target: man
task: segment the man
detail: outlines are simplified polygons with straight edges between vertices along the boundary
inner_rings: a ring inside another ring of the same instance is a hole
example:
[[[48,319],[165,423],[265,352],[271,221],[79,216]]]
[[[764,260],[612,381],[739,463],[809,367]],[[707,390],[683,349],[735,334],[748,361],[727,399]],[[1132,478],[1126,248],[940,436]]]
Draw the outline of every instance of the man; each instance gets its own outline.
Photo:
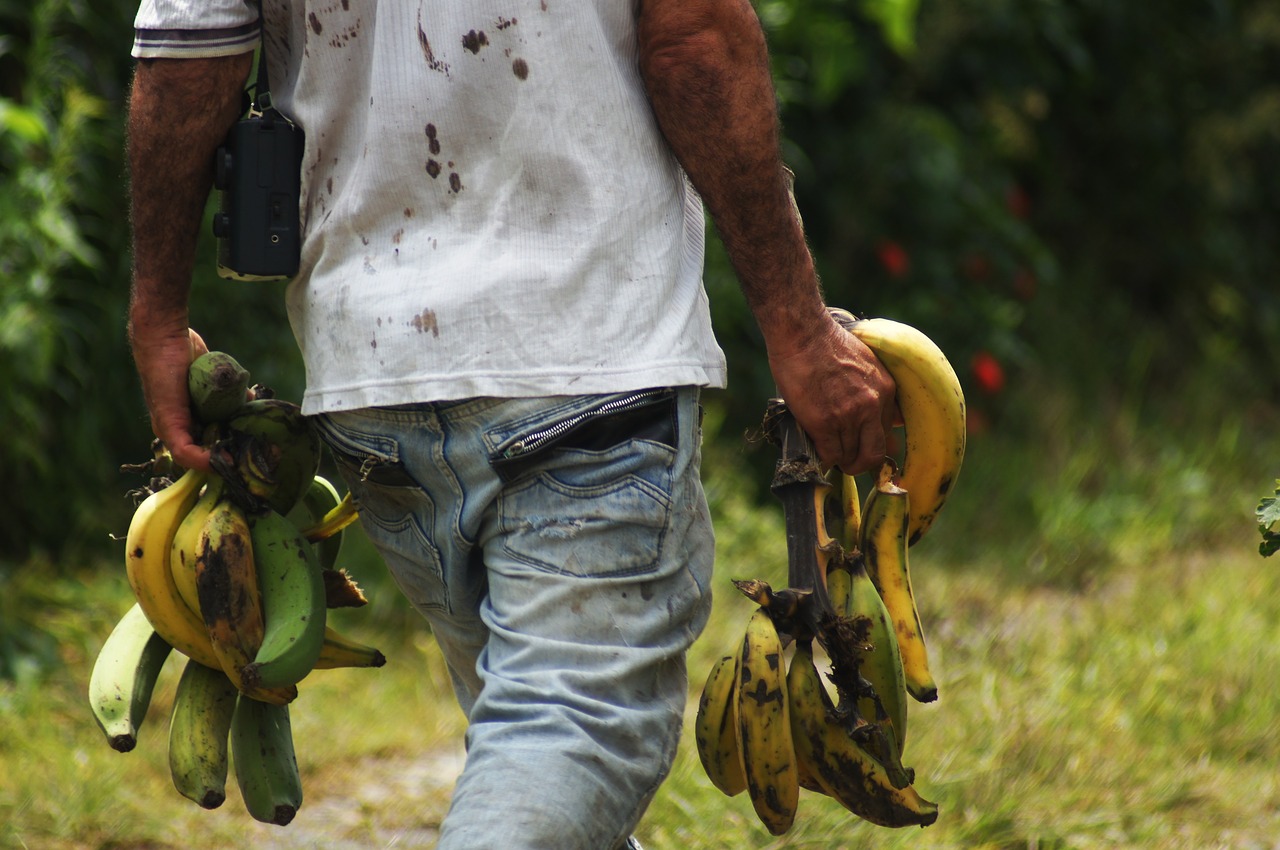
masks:
[[[724,368],[701,285],[703,202],[715,222],[762,332],[776,385],[826,463],[857,473],[881,461],[894,384],[868,349],[828,318],[779,155],[777,121],[764,37],[748,0],[368,2],[294,3],[266,2],[263,17],[274,104],[304,129],[302,268],[287,290],[290,318],[308,370],[303,410],[313,415],[360,504],[362,523],[409,600],[429,619],[468,718],[467,761],[441,832],[440,848],[616,848],[624,844],[672,763],[687,691],[684,657],[709,612],[713,537],[699,478],[698,386],[723,386]],[[182,466],[207,467],[208,455],[191,437],[184,373],[190,360],[188,287],[213,154],[237,114],[257,35],[257,10],[242,1],[147,0],[138,14],[130,132],[135,270],[129,336],[155,431]]]

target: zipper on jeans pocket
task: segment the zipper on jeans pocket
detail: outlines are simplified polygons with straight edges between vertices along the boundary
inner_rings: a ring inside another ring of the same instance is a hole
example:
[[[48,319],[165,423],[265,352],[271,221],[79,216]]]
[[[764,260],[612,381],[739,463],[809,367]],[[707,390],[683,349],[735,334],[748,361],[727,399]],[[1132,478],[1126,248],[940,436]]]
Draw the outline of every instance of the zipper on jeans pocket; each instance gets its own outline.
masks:
[[[581,426],[597,419],[625,412],[660,402],[671,396],[671,391],[666,389],[640,391],[608,402],[596,408],[581,412],[541,430],[526,435],[502,450],[499,457],[503,460],[517,460],[549,446]]]
[[[504,447],[498,448],[490,458],[490,467],[505,481],[512,481],[547,452],[562,446],[572,446],[600,450],[634,438],[654,440],[675,448],[677,438],[675,391],[667,388],[642,390],[612,399],[594,408],[583,411],[532,432],[518,436]]]

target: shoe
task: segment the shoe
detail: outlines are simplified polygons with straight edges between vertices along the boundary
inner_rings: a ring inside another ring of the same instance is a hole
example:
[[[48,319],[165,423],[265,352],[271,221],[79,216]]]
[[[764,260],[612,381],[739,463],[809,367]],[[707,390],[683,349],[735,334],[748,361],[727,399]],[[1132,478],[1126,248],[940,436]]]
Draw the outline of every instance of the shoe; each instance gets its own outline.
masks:
[[[625,850],[644,850],[634,836],[630,836],[625,845]]]

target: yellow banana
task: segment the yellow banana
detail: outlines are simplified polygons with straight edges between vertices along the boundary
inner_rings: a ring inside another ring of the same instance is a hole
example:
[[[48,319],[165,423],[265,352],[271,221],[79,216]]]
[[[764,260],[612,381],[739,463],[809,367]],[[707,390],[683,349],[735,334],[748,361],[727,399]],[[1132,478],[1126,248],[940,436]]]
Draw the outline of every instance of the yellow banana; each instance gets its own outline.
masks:
[[[924,333],[908,325],[885,318],[858,320],[844,310],[832,309],[831,314],[873,351],[897,384],[897,403],[907,430],[900,484],[913,495],[907,543],[914,545],[923,537],[942,508],[961,468],[966,445],[965,403],[962,388],[954,370],[944,354]]]
[[[787,677],[787,691],[790,707],[789,718],[797,761],[805,772],[830,796],[856,815],[878,825],[889,827],[926,826],[936,821],[939,812],[936,804],[924,800],[912,786],[896,789],[883,765],[855,743],[843,724],[834,717],[834,711],[814,665],[811,645],[797,645]]]
[[[927,702],[937,699],[937,688],[929,666],[928,655],[910,578],[908,556],[908,522],[911,498],[908,491],[893,482],[893,463],[886,462],[864,505],[859,547],[865,560],[866,571],[877,589],[891,618],[901,655],[907,691],[916,701]]]
[[[842,529],[842,544],[847,551],[853,551],[856,547],[859,535],[861,512],[859,493],[856,480],[853,476],[841,474],[841,504],[843,520]]]
[[[740,654],[720,658],[712,668],[705,683],[698,705],[694,728],[696,748],[705,772],[715,787],[728,796],[736,796],[746,788],[746,778],[737,742],[735,702],[737,698],[736,684],[739,680],[738,666]]]
[[[378,649],[355,641],[343,635],[331,626],[326,626],[323,643],[317,660],[314,665],[314,669],[357,668],[380,667],[386,664],[386,658]]]
[[[178,526],[196,501],[207,474],[189,469],[173,484],[147,497],[134,512],[126,538],[126,572],[136,600],[157,633],[173,648],[202,664],[218,669],[220,664],[212,649],[206,629],[198,614],[184,602],[176,587],[170,564],[171,549]]]
[[[759,608],[751,614],[743,641],[739,666],[740,677],[737,687],[737,742],[742,758],[747,790],[756,813],[771,834],[780,835],[788,831],[794,822],[798,801],[798,774],[790,727],[783,648],[775,624],[765,609]]]
[[[317,521],[303,530],[304,537],[311,543],[328,540],[341,532],[359,519],[358,506],[351,492],[347,492],[338,503]]]

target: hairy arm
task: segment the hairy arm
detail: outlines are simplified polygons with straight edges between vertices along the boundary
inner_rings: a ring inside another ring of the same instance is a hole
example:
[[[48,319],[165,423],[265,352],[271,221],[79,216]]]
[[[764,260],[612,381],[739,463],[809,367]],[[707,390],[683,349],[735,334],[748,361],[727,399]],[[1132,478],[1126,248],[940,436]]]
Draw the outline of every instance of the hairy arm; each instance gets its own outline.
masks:
[[[794,213],[779,146],[779,126],[764,34],[749,0],[639,0],[638,29],[641,71],[657,121],[673,152],[700,193],[719,234],[765,340],[771,370],[780,392],[799,423],[813,440],[822,461],[852,474],[876,467],[886,454],[886,432],[892,423],[894,384],[877,359],[861,342],[838,326],[826,312],[813,260],[799,219]]]
[[[242,89],[252,63],[252,54],[216,58],[140,60],[135,73],[129,106],[128,125],[133,276],[128,325],[129,339],[155,435],[164,442],[180,466],[208,469],[208,454],[193,439],[186,374],[194,354],[203,345],[189,330],[188,301],[198,234],[213,177],[214,153],[239,114]]]

